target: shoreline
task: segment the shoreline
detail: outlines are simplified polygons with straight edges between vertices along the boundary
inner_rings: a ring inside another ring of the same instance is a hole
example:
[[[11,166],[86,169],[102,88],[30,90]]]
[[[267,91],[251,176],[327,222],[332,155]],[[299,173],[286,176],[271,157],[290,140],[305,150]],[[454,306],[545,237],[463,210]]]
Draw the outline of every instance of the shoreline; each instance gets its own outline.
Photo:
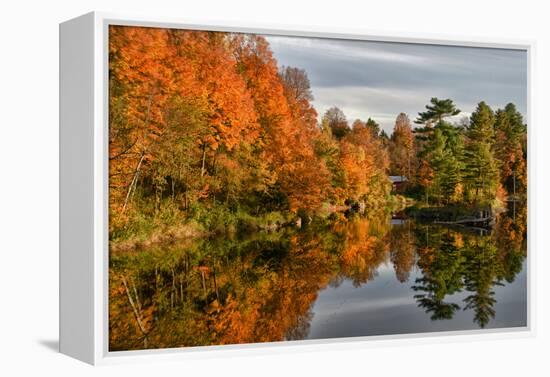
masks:
[[[135,236],[122,240],[115,241],[109,240],[109,253],[136,251],[156,245],[171,243],[178,241],[192,241],[196,239],[209,236],[211,233],[205,231],[193,224],[189,222],[170,226],[168,226],[162,229],[158,229],[152,232],[152,234],[145,239]]]
[[[277,213],[283,218],[276,221],[267,220],[273,213],[257,216],[248,215],[247,219],[238,218],[227,224],[219,225],[215,228],[208,230],[201,224],[193,220],[171,225],[164,225],[154,230],[148,235],[133,235],[126,239],[114,240],[109,240],[109,253],[136,251],[156,245],[168,244],[180,241],[191,241],[201,238],[219,235],[235,234],[239,232],[269,232],[278,231],[287,227],[299,228],[312,222],[314,218],[318,220],[330,221],[330,215],[347,211],[354,211],[352,206],[341,206],[331,205],[324,208],[326,216],[320,215],[321,211],[306,220],[297,215]],[[504,202],[494,206],[478,206],[456,205],[420,207],[410,198],[403,197],[401,208],[396,208],[398,212],[402,212],[408,217],[421,222],[426,222],[435,224],[455,221],[461,217],[472,216],[481,211],[488,211],[493,218],[506,210]],[[413,205],[402,205],[409,202]]]

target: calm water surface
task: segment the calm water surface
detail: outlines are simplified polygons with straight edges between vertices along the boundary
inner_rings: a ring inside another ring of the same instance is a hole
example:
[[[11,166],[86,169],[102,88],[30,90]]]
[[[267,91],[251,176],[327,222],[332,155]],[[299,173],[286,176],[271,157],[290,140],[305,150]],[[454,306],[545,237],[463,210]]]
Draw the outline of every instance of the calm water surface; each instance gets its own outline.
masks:
[[[118,350],[347,337],[357,336],[525,326],[527,309],[525,211],[516,211],[515,216],[501,215],[492,231],[418,224],[411,220],[371,219],[357,218],[341,223],[312,225],[299,231],[291,230],[186,242],[110,255],[110,350]]]
[[[312,309],[313,317],[307,339],[314,339],[374,335],[399,334],[440,331],[476,329],[481,327],[480,321],[475,318],[475,310],[456,310],[451,319],[438,320],[427,314],[425,309],[419,306],[419,302],[411,291],[412,284],[398,282],[395,278],[393,266],[389,264],[378,268],[378,277],[368,284],[360,287],[354,286],[352,281],[346,279],[337,287],[329,287],[321,291]],[[525,265],[513,282],[494,287],[494,303],[492,307],[495,314],[483,327],[488,328],[517,327],[526,326],[526,280]],[[465,307],[464,300],[474,292],[463,291],[446,297],[444,302],[455,304],[459,307]],[[414,280],[422,278],[422,272],[417,269],[410,276]]]

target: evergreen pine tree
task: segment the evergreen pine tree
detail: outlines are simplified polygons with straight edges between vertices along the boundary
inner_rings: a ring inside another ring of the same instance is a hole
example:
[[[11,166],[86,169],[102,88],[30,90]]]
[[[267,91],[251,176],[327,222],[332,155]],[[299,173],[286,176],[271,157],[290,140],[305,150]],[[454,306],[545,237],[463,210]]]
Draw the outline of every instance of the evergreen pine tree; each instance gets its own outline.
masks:
[[[480,102],[471,117],[466,133],[468,140],[465,150],[465,165],[464,176],[466,185],[469,193],[469,197],[474,203],[492,201],[496,196],[496,192],[499,178],[496,161],[493,154],[495,116],[491,108],[484,102]]]

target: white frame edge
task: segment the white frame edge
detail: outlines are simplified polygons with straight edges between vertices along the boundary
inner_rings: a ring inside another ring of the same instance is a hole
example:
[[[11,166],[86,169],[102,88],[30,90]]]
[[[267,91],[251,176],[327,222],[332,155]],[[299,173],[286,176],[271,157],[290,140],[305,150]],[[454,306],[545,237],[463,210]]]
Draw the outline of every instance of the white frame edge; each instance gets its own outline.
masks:
[[[136,16],[93,12],[60,24],[60,352],[91,364],[105,364],[196,358],[224,357],[247,354],[254,355],[333,349],[337,350],[373,347],[504,339],[535,336],[535,322],[533,298],[535,273],[532,237],[535,227],[533,223],[535,208],[532,204],[534,195],[534,147],[533,104],[532,103],[535,41],[419,34],[409,33],[369,32],[354,29],[283,25],[261,25],[250,22],[220,22]],[[527,327],[377,336],[201,347],[109,352],[108,347],[108,58],[108,25],[127,25],[266,34],[289,36],[348,39],[421,44],[430,44],[526,50],[528,57],[527,120],[528,128],[528,230]]]
[[[88,363],[94,363],[95,309],[94,292],[95,270],[93,261],[95,236],[93,232],[94,220],[94,155],[95,107],[94,102],[95,86],[94,17],[90,13],[60,25],[60,91],[60,260],[59,272],[60,288],[60,351]]]

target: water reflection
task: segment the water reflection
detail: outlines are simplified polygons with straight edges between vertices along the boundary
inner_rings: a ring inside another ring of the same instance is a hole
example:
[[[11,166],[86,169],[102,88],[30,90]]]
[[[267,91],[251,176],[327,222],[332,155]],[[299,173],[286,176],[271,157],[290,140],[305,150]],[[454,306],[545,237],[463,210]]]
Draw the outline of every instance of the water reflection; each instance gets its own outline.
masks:
[[[373,220],[357,218],[344,222],[314,225],[298,232],[288,230],[231,239],[210,239],[112,255],[110,259],[109,336],[111,350],[173,347],[387,334],[525,325],[526,309],[526,290],[524,264],[526,246],[525,209],[516,209],[515,218],[501,215],[491,233],[476,230],[417,224],[411,221],[392,222],[388,219]]]

